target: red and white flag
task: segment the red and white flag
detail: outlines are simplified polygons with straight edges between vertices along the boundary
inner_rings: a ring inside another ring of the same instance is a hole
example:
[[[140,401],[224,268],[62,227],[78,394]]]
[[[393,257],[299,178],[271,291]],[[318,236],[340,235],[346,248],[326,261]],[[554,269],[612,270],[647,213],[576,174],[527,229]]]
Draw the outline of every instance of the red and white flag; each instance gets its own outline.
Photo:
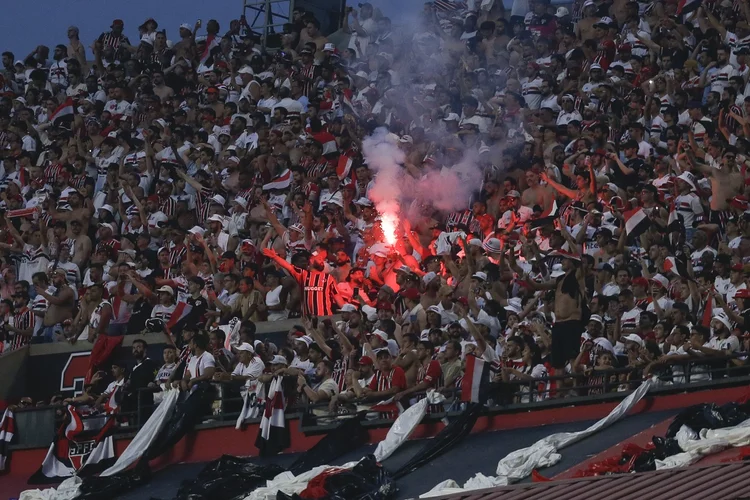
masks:
[[[275,455],[286,448],[290,445],[290,439],[289,430],[285,424],[285,402],[282,384],[282,377],[277,376],[269,384],[263,416],[261,420],[259,430],[255,444],[259,451],[261,456]]]
[[[282,190],[287,188],[290,186],[292,179],[292,174],[291,170],[287,169],[281,174],[273,179],[268,183],[263,185],[263,191],[267,190],[276,189]]]
[[[205,46],[204,50],[201,55],[200,60],[200,64],[205,66],[209,66],[213,64],[213,60],[210,60],[211,56],[211,52],[214,48],[219,46],[220,41],[220,37],[213,34],[209,34],[205,39]]]
[[[482,359],[472,355],[466,356],[466,367],[461,384],[461,400],[467,402],[483,403],[487,396],[487,391],[489,384],[490,364],[486,362]]]
[[[74,116],[75,110],[72,98],[68,97],[53,113],[49,118],[49,121],[56,126],[60,126],[69,123],[73,120]]]
[[[353,162],[352,158],[348,157],[344,155],[341,155],[338,160],[336,170],[337,175],[340,180],[344,179],[350,175]]]
[[[0,422],[0,471],[6,470],[6,463],[9,456],[10,450],[9,448],[15,434],[15,420],[13,411],[7,407]]]
[[[628,236],[632,237],[636,237],[643,233],[650,225],[650,221],[648,217],[641,207],[638,207],[624,212],[625,224],[625,229]]]
[[[671,256],[665,259],[663,268],[665,272],[671,272],[681,277],[688,278],[686,262],[678,261],[675,257]]]
[[[183,301],[179,301],[176,305],[175,309],[172,313],[169,320],[165,326],[171,330],[176,324],[187,316],[192,310],[192,306]]]

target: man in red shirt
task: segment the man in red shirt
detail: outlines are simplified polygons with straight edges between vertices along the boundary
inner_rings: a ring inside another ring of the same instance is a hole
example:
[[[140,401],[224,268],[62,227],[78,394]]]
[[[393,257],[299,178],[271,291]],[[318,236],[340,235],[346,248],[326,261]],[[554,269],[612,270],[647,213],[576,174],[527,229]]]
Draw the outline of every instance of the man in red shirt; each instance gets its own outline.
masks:
[[[378,369],[375,374],[368,387],[364,391],[366,399],[373,400],[383,400],[391,397],[406,389],[407,386],[405,374],[402,368],[393,365],[391,355],[388,349],[383,349],[377,352],[377,359]]]
[[[338,292],[335,281],[331,275],[314,269],[310,265],[310,259],[299,254],[292,259],[298,263],[300,267],[291,264],[281,257],[272,249],[267,248],[262,250],[263,255],[273,261],[288,272],[297,282],[302,290],[304,302],[303,307],[303,315],[313,317],[329,316],[333,314],[334,303],[340,308],[345,304]]]
[[[394,400],[398,401],[407,396],[432,389],[441,389],[444,385],[444,380],[442,374],[442,369],[439,362],[432,358],[434,351],[434,345],[428,340],[418,342],[416,352],[419,363],[417,378],[417,384],[398,393],[394,396]]]

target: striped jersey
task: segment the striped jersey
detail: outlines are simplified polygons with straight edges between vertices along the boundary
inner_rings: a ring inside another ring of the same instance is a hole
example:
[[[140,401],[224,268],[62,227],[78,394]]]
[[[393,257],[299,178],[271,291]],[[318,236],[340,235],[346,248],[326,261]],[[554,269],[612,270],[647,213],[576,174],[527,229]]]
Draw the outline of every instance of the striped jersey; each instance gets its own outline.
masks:
[[[12,323],[15,328],[22,330],[26,330],[35,326],[35,316],[31,309],[25,306],[12,315]],[[10,350],[15,350],[29,343],[32,335],[24,336],[16,332],[10,341]]]
[[[401,367],[393,366],[390,371],[386,372],[379,370],[376,371],[375,375],[371,381],[369,387],[371,390],[379,392],[388,390],[394,387],[398,388],[401,390],[405,389],[407,385],[404,371]]]
[[[302,289],[303,295],[303,306],[305,315],[316,317],[333,315],[333,310],[334,298],[338,293],[335,280],[328,274],[317,271],[311,271],[293,267],[292,275],[298,283]]]

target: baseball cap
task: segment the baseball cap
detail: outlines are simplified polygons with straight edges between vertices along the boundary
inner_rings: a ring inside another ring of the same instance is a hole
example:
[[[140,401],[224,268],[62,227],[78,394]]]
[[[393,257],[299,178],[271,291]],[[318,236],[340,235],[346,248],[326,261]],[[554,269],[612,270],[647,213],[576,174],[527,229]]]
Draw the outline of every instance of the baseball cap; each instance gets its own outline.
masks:
[[[248,343],[242,343],[241,345],[237,347],[237,351],[243,351],[253,353],[255,352],[253,346]]]
[[[158,291],[156,292],[162,292],[167,293],[173,296],[174,294],[174,290],[169,286],[165,285],[156,290]]]
[[[569,15],[570,13],[568,9],[564,7],[559,7],[556,12],[555,15],[557,18],[561,18]]]

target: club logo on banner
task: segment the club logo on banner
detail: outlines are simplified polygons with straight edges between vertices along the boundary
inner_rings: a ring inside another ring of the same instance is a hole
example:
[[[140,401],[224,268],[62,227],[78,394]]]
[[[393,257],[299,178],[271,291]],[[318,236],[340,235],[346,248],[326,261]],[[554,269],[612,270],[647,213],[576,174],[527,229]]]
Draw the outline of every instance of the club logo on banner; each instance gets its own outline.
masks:
[[[107,414],[91,415],[82,415],[74,406],[68,405],[66,422],[62,425],[55,439],[51,444],[45,457],[40,467],[28,480],[28,484],[45,484],[59,482],[74,475],[83,476],[98,473],[114,464],[115,460],[114,442],[112,434],[116,425],[115,415],[117,411],[118,405],[111,406],[107,404]],[[118,390],[115,390],[109,399],[113,399]]]

